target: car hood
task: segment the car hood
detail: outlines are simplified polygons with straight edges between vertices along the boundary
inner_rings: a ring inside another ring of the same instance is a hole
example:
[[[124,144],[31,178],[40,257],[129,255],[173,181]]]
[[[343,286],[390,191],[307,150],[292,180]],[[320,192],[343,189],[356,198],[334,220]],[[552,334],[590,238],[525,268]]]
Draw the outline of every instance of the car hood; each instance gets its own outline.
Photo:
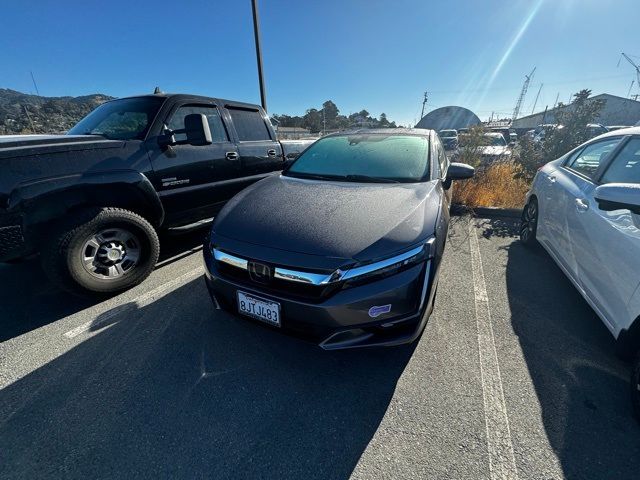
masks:
[[[483,146],[478,148],[481,155],[504,155],[508,153],[508,147],[504,146]]]
[[[442,189],[438,182],[379,184],[373,184],[308,180],[276,175],[263,180],[246,189],[231,200],[214,220],[212,241],[222,237],[262,247],[336,259],[337,263],[346,260],[365,261],[391,255],[425,239],[434,233],[442,198]]]
[[[72,150],[77,150],[107,148],[114,148],[122,146],[124,142],[121,140],[110,140],[99,136],[91,135],[5,135],[0,137],[0,158],[11,158],[37,155],[47,153],[55,153]]]

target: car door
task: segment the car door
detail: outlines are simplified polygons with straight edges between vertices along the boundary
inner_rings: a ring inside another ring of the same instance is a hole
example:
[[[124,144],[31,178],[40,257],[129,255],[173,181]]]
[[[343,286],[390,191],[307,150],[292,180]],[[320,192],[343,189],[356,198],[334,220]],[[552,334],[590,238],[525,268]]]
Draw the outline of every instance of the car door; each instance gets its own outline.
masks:
[[[262,111],[252,107],[227,104],[225,106],[235,130],[237,146],[242,166],[243,177],[247,180],[241,188],[263,176],[283,169],[284,161],[281,145],[276,139],[272,129],[268,127],[268,118],[262,114]]]
[[[580,212],[585,194],[594,184],[594,177],[603,161],[607,158],[620,142],[620,137],[610,137],[593,142],[576,151],[566,159],[560,167],[549,175],[547,182],[549,182],[547,204],[547,240],[551,244],[558,260],[573,279],[579,284],[578,267],[573,245],[576,235],[573,226],[576,217]]]
[[[636,215],[625,209],[610,211],[600,210],[594,196],[596,182],[584,181],[575,202],[575,206],[568,220],[572,236],[573,253],[576,260],[578,280],[588,297],[592,300],[610,328],[615,332],[627,325],[632,314],[628,309],[630,300],[640,281],[640,215]],[[600,178],[598,183],[631,183],[640,184],[640,137],[626,139],[599,170]]]
[[[205,146],[177,145],[162,147],[156,142],[149,147],[150,156],[155,175],[154,185],[160,196],[166,213],[166,221],[169,225],[187,223],[212,216],[231,195],[225,182],[238,176],[241,171],[236,145],[231,140],[218,108],[215,104],[183,102],[175,105],[169,112],[164,120],[166,131],[184,129],[184,118],[190,114],[204,114],[209,122],[213,143]],[[186,134],[175,134],[173,138],[177,141],[186,139]]]

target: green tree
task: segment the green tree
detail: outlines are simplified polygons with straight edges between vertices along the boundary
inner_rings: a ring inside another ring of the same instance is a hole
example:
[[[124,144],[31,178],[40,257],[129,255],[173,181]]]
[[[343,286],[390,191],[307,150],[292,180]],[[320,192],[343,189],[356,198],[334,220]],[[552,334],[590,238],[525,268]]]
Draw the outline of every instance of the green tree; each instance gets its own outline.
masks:
[[[326,129],[332,129],[336,128],[337,120],[339,114],[339,110],[335,103],[330,100],[326,100],[323,104],[322,112],[324,112],[324,119],[326,123]]]
[[[574,94],[574,100],[570,105],[559,104],[556,111],[555,120],[562,128],[548,127],[546,132],[542,150],[542,161],[545,163],[558,158],[589,139],[588,124],[595,122],[605,104],[605,100],[597,100],[589,99],[592,90],[584,89]]]

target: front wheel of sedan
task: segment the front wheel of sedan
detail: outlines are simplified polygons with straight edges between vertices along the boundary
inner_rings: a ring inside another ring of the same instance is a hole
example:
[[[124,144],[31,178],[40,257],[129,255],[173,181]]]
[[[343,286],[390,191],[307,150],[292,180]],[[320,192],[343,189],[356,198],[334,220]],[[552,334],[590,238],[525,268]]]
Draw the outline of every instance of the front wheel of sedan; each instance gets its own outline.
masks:
[[[47,240],[42,250],[42,260],[43,268],[53,282],[65,289],[77,293],[114,294],[123,291],[140,283],[152,272],[159,255],[159,241],[156,231],[148,221],[131,211],[115,208],[82,211],[52,235],[51,239]]]
[[[537,244],[536,236],[538,220],[538,203],[536,197],[531,198],[523,210],[520,228],[520,239],[523,244],[527,246],[533,246]]]

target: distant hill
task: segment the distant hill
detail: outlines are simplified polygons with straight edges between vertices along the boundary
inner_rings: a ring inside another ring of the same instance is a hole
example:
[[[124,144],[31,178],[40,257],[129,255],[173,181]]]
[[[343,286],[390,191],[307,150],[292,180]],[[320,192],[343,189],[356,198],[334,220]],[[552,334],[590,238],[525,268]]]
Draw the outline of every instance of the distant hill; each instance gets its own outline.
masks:
[[[12,90],[0,88],[0,135],[6,134],[51,133],[62,133],[66,131],[97,106],[114,98],[103,94],[97,94],[75,97],[43,97],[27,94]]]

